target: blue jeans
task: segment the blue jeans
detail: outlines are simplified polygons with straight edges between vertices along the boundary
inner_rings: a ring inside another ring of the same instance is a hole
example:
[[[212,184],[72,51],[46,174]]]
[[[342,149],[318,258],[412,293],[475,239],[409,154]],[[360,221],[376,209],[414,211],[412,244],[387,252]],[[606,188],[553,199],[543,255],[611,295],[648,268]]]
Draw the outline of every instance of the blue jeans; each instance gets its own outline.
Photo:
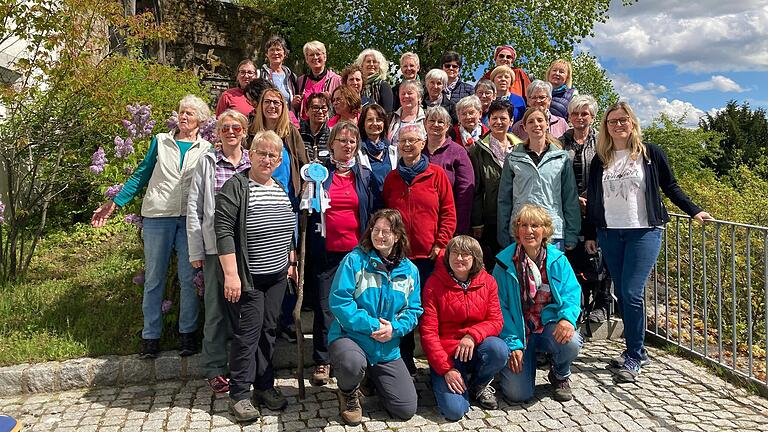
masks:
[[[552,322],[545,325],[542,333],[528,335],[527,344],[523,354],[522,372],[515,374],[507,366],[500,371],[500,386],[506,398],[514,402],[522,402],[530,400],[534,396],[536,369],[536,352],[552,353],[554,375],[559,379],[568,378],[571,374],[571,365],[576,358],[583,344],[583,339],[578,330],[574,331],[572,339],[564,344],[557,343],[552,334],[558,322]]]
[[[144,292],[142,306],[144,321],[142,339],[159,339],[162,331],[162,316],[161,307],[166,288],[168,268],[172,251],[176,250],[178,261],[178,276],[181,287],[180,298],[179,333],[191,333],[196,331],[199,307],[199,301],[193,282],[194,270],[189,261],[186,225],[186,217],[144,217],[142,234],[144,242],[145,274]]]
[[[641,229],[598,229],[598,242],[603,252],[603,257],[614,283],[614,290],[618,300],[619,310],[623,320],[626,349],[625,354],[638,361],[645,357],[644,341],[645,331],[645,320],[644,289],[647,280],[660,252],[662,228],[643,228]]]
[[[454,366],[461,374],[467,389],[462,395],[451,392],[446,383],[444,376],[438,374],[431,368],[431,382],[439,410],[444,417],[451,421],[456,421],[462,418],[469,410],[470,406],[469,401],[470,391],[476,391],[489,383],[498,372],[504,368],[509,357],[509,349],[504,341],[497,337],[491,336],[483,340],[483,342],[476,346],[472,359],[467,362],[454,359]],[[471,372],[472,378],[468,379]]]

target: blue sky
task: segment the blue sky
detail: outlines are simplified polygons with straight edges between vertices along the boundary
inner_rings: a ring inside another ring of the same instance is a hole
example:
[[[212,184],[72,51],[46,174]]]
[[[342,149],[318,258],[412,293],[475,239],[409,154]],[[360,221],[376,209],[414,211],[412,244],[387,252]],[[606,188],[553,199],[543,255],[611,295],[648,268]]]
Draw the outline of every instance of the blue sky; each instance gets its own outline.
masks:
[[[768,0],[640,0],[631,6],[621,6],[621,0],[613,0],[609,13],[609,20],[595,27],[595,36],[584,40],[578,49],[592,53],[609,73],[619,94],[633,105],[644,124],[662,112],[678,117],[686,114],[686,124],[694,127],[702,114],[722,108],[730,99],[749,102],[752,108],[762,107],[768,110],[768,11]]]

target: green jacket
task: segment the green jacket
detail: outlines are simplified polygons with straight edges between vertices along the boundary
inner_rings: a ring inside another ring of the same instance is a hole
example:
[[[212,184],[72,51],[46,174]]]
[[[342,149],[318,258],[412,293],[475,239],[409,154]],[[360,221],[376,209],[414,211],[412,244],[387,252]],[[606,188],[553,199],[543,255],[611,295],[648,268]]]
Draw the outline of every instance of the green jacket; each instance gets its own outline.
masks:
[[[523,145],[518,145],[505,161],[499,184],[497,216],[498,226],[497,231],[498,241],[502,248],[512,243],[514,238],[510,230],[511,220],[524,204],[534,204],[545,208],[553,219],[553,239],[564,239],[566,246],[576,246],[581,226],[581,217],[575,178],[571,161],[567,152],[550,143],[549,149],[545,154],[537,167],[525,151]]]
[[[497,224],[497,203],[499,184],[502,168],[495,160],[490,149],[490,133],[470,148],[469,153],[474,172],[475,184],[474,196],[471,217],[471,228],[479,228],[488,225],[494,229]],[[520,144],[522,140],[508,132],[507,137],[514,145]]]

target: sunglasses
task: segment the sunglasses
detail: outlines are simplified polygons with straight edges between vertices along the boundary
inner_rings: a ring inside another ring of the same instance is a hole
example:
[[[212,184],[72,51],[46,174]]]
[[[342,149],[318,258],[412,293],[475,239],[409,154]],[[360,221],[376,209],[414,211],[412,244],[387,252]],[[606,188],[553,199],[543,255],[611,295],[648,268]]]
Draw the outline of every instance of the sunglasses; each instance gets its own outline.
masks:
[[[241,132],[244,128],[239,124],[225,124],[220,127],[220,131],[223,132],[227,132],[231,130],[232,132],[237,133]]]
[[[457,64],[444,64],[442,67],[445,69],[458,69],[461,67]]]

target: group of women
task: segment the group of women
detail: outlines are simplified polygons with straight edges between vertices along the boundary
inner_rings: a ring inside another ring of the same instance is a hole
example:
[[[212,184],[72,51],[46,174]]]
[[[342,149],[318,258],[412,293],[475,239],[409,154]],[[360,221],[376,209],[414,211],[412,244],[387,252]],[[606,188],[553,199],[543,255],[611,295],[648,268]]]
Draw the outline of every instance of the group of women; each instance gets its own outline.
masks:
[[[567,256],[579,248],[592,254],[601,246],[625,322],[626,351],[611,363],[618,367],[616,382],[633,382],[648,359],[644,349],[643,287],[659,251],[662,226],[669,220],[659,190],[698,221],[711,218],[679,189],[662,149],[642,141],[640,125],[630,106],[623,101],[605,110],[598,133],[592,126],[598,106],[591,96],[570,94],[566,114],[573,126],[552,112],[563,85],[570,87],[570,66],[558,60],[549,70],[555,82],[533,81],[524,90],[513,84],[525,73],[512,67],[515,51],[506,45],[496,49],[493,81],[479,81],[476,92],[458,78],[461,58],[450,51],[441,58],[441,69],[426,74],[426,89],[417,79],[418,56],[407,52],[400,60],[405,79],[393,91],[386,82],[387,61],[376,50],[365,50],[343,78],[326,69],[325,45],[314,40],[303,47],[310,72],[297,79],[281,62],[289,50],[281,38],[271,38],[267,45],[267,61],[258,78],[252,63],[242,62],[237,75],[241,89],[221,97],[231,101],[243,95],[250,110],[237,103],[219,102],[216,129],[220,143],[214,146],[200,137],[199,126],[210,114],[204,102],[191,94],[181,101],[177,128],[157,135],[140,165],[117,196],[94,211],[93,224],[99,226],[146,187],[142,207],[146,275],[141,357],[154,359],[159,351],[161,303],[171,252],[176,249],[181,293],[181,355],[194,354],[198,305],[191,279],[195,268],[203,268],[205,280],[204,372],[213,391],[230,393],[230,410],[239,422],[259,418],[259,404],[278,411],[288,404],[273,380],[272,357],[279,317],[284,316],[287,281],[297,279],[297,202],[306,184],[298,172],[311,160],[325,165],[329,173],[321,185],[333,204],[325,211],[326,236],[314,231],[317,213],[307,229],[307,292],[312,294],[314,311],[312,384],[325,386],[335,374],[342,420],[353,426],[362,420],[361,387],[372,384],[388,414],[405,420],[416,413],[414,331],[418,325],[438,407],[446,419],[462,419],[472,401],[488,409],[498,407],[491,381],[497,377],[504,396],[515,402],[533,398],[537,352],[551,353],[549,377],[556,400],[570,400],[569,370],[583,342],[576,328],[582,309],[582,289]],[[609,300],[595,290],[595,304],[605,309]]]

